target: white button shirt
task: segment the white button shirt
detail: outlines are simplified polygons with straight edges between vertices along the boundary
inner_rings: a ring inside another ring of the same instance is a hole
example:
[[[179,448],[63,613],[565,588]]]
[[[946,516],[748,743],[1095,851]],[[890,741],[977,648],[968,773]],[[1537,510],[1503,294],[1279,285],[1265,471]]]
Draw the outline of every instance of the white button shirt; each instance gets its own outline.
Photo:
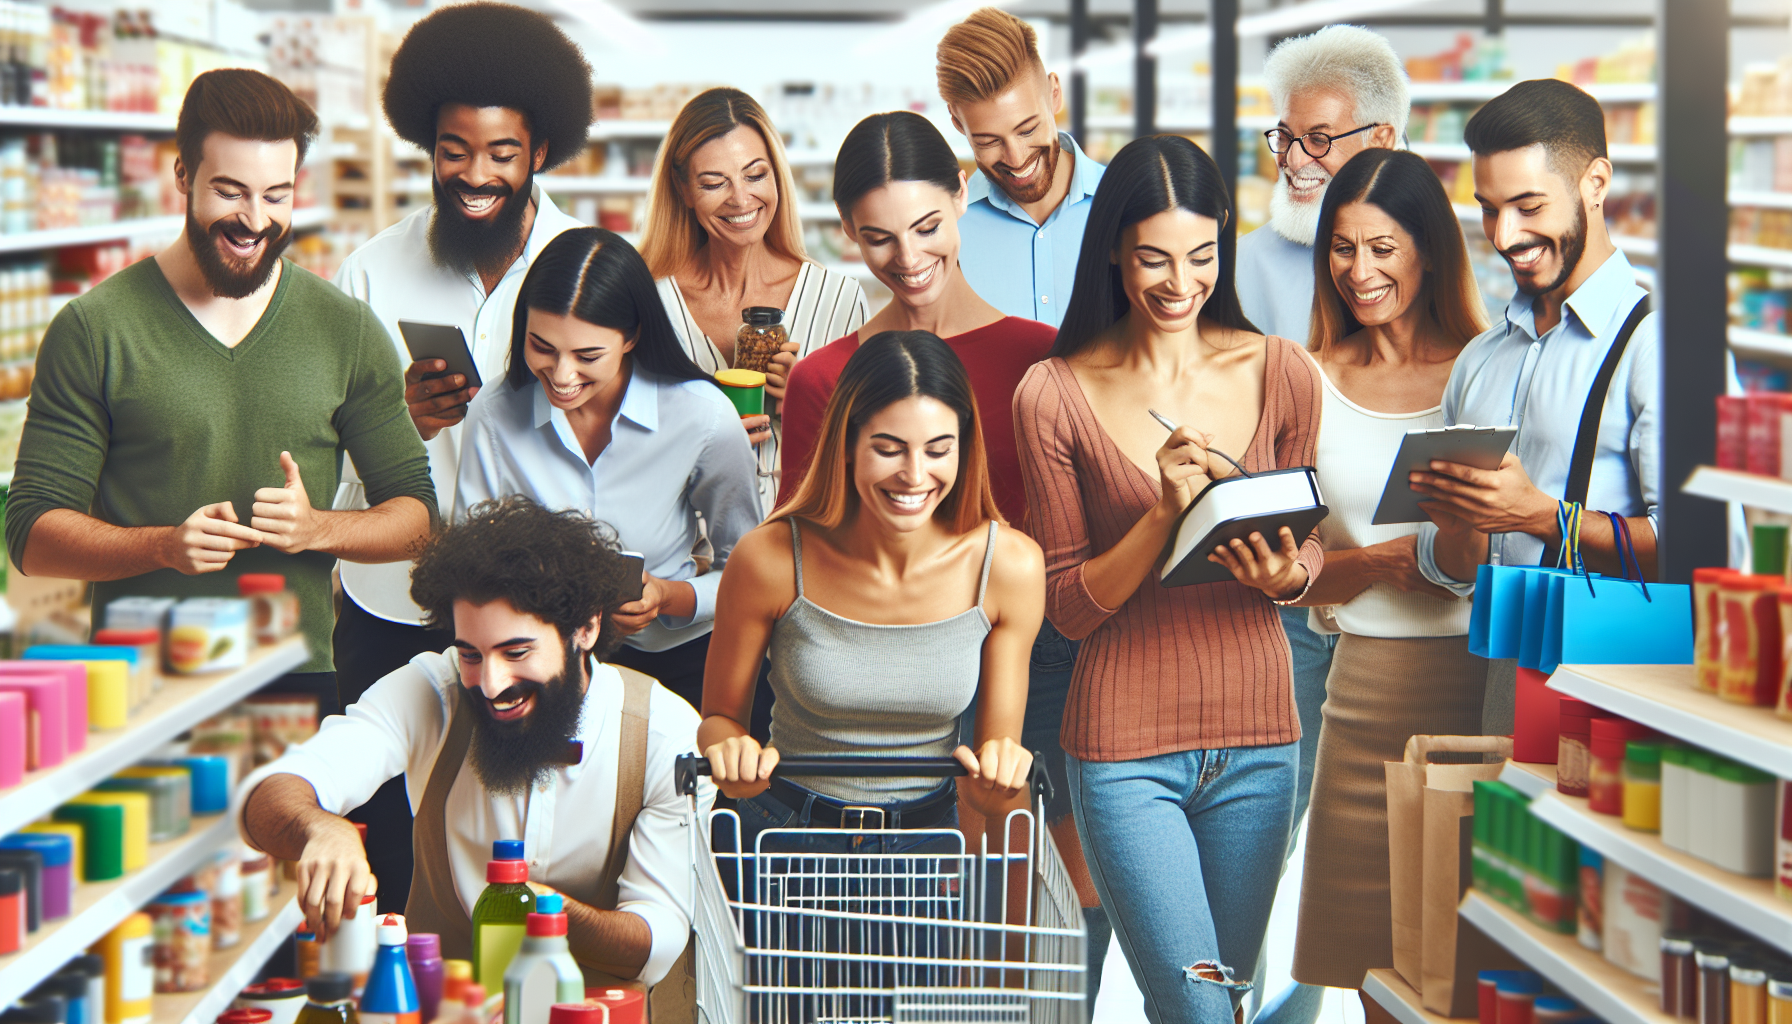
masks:
[[[607,447],[589,464],[564,412],[550,404],[534,377],[518,389],[497,378],[470,405],[452,516],[458,523],[478,501],[519,493],[552,510],[577,509],[615,529],[621,549],[643,553],[646,572],[660,579],[689,581],[696,594],[696,613],[689,619],[661,616],[624,642],[637,649],[655,653],[704,636],[713,628],[716,594],[726,560],[740,537],[760,523],[756,461],[735,406],[709,381],[670,382],[636,368],[626,390]],[[700,538],[696,514],[706,522],[714,562],[701,574],[692,553]]]
[[[519,795],[496,795],[486,791],[473,770],[464,763],[447,797],[444,816],[449,859],[456,891],[469,915],[483,889],[493,840],[522,838],[530,877],[587,904],[598,899],[597,885],[608,852],[615,809],[623,684],[614,666],[596,664],[584,701],[577,738],[584,746],[580,764],[555,767],[546,783]],[[364,803],[388,779],[403,774],[413,813],[419,806],[447,730],[461,684],[456,650],[423,653],[370,687],[344,714],[327,717],[316,735],[255,772],[238,787],[235,811],[240,831],[242,804],[260,782],[272,774],[293,774],[312,785],[321,809],[341,815]],[[649,958],[639,977],[650,984],[661,980],[682,952],[691,928],[691,802],[674,789],[674,758],[695,749],[698,713],[657,683],[652,688],[642,807],[629,838],[629,857],[621,876],[617,909],[645,919],[653,936]],[[714,788],[702,779],[698,795],[700,813],[713,802]]]
[[[1581,416],[1592,383],[1613,341],[1644,290],[1636,284],[1633,267],[1622,252],[1615,252],[1564,303],[1560,322],[1540,336],[1536,334],[1533,299],[1520,291],[1507,306],[1504,321],[1471,341],[1457,358],[1442,399],[1447,424],[1512,425],[1518,428],[1513,447],[1535,487],[1556,499],[1564,494]],[[1586,508],[1630,517],[1647,516],[1659,537],[1659,346],[1657,313],[1641,320],[1612,377],[1600,421]],[[1490,564],[1537,565],[1545,543],[1529,534],[1491,535],[1488,559]],[[1473,592],[1473,581],[1455,581],[1442,572],[1434,562],[1435,524],[1421,524],[1416,556],[1423,576],[1462,595]]]
[[[485,387],[501,384],[507,364],[515,302],[528,269],[544,247],[562,231],[586,225],[559,210],[538,186],[533,190],[536,214],[522,254],[487,295],[477,274],[464,274],[440,266],[430,254],[428,234],[434,210],[433,203],[379,233],[347,257],[334,278],[338,288],[369,303],[398,350],[400,365],[408,367],[412,361],[397,323],[401,319],[460,326],[465,336]],[[370,564],[342,561],[337,564],[343,589],[361,608],[380,618],[404,624],[420,625],[423,612],[409,599],[411,561]],[[440,510],[450,509],[453,503],[463,422],[440,432],[426,446]],[[346,466],[333,508],[341,510],[367,508],[361,482],[350,466]]]

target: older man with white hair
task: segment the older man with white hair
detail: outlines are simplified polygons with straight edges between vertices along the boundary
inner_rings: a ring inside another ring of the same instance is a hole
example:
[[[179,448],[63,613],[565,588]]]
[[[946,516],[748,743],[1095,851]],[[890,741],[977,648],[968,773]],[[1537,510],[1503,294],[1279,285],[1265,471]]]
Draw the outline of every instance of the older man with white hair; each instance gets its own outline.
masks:
[[[1403,144],[1410,106],[1408,83],[1401,61],[1385,38],[1359,26],[1331,25],[1312,34],[1284,39],[1265,59],[1264,76],[1279,123],[1265,135],[1278,166],[1269,223],[1238,239],[1234,280],[1244,312],[1260,330],[1307,344],[1314,287],[1314,245],[1322,198],[1334,174],[1357,153],[1370,148],[1395,148]],[[1295,820],[1297,827],[1307,807],[1321,723],[1321,711],[1337,630],[1327,628],[1322,609],[1284,608],[1281,612],[1292,655],[1296,702],[1302,729]],[[1295,983],[1263,1004],[1257,1024],[1311,1024],[1319,1014],[1323,989]]]

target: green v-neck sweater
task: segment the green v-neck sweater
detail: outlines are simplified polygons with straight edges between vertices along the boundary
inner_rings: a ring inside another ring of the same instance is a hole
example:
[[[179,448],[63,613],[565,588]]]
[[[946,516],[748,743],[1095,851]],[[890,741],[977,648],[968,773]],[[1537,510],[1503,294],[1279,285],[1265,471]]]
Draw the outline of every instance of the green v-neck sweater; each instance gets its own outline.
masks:
[[[338,486],[344,452],[354,459],[372,506],[399,496],[414,497],[436,512],[426,450],[404,406],[402,373],[393,344],[368,305],[287,261],[274,294],[258,323],[233,349],[222,345],[184,306],[152,257],[114,275],[60,310],[43,339],[13,482],[5,509],[5,537],[14,565],[22,564],[27,539],[38,517],[52,509],[73,509],[122,527],[177,525],[202,506],[229,499],[241,523],[250,523],[255,490],[285,485],[279,452],[293,454],[313,508],[330,509]],[[105,605],[116,596],[235,596],[241,573],[282,573],[301,602],[301,626],[311,652],[302,672],[331,671],[333,556],[315,551],[289,555],[262,546],[237,552],[224,570],[190,577],[168,569],[94,586],[94,625],[103,625]]]

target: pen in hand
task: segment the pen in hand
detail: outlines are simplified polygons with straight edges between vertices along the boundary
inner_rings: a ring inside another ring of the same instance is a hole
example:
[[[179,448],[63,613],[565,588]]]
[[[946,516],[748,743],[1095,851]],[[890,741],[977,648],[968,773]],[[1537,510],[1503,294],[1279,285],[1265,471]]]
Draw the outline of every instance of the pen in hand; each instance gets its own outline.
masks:
[[[1222,451],[1211,446],[1206,446],[1206,451],[1210,454],[1218,456],[1238,470],[1245,478],[1253,475],[1236,460]],[[1179,429],[1177,424],[1155,410],[1147,408],[1147,412],[1150,416],[1172,433]]]

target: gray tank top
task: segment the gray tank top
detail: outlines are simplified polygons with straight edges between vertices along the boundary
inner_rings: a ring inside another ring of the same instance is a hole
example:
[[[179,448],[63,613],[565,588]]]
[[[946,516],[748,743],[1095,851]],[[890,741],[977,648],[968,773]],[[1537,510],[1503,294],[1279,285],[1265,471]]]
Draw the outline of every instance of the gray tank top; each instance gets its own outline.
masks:
[[[949,618],[925,624],[881,625],[852,620],[823,609],[804,596],[801,533],[794,518],[791,522],[797,598],[773,628],[768,652],[770,685],[776,697],[769,741],[785,756],[833,754],[917,756],[949,756],[959,743],[959,720],[977,693],[984,642],[993,627],[982,608],[998,527],[992,520],[974,607]],[[881,805],[922,798],[941,787],[937,779],[809,777],[795,782],[835,800]]]

